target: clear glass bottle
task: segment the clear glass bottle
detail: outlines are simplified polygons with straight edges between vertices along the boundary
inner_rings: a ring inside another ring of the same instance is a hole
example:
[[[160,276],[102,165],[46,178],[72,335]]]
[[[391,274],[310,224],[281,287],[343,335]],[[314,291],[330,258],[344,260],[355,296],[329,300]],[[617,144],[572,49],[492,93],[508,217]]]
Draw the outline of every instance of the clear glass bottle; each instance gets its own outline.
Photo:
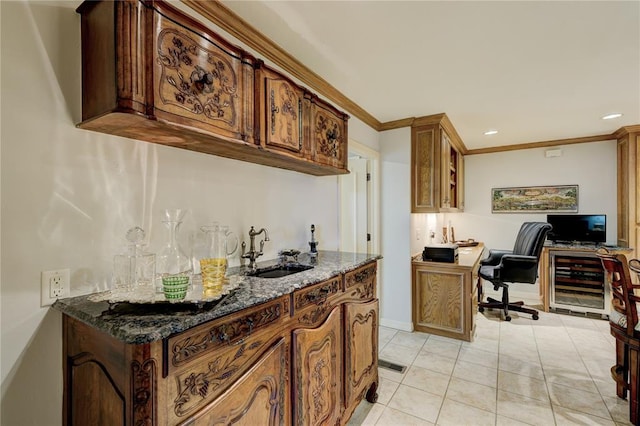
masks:
[[[181,247],[178,241],[178,235],[186,210],[182,209],[166,209],[163,222],[167,229],[168,235],[167,242],[158,255],[157,260],[157,272],[158,278],[156,282],[156,292],[165,292],[165,284],[169,284],[173,286],[184,287],[184,295],[187,289],[190,285],[193,271],[190,259]],[[178,294],[183,294],[180,290]]]
[[[148,293],[152,295],[156,264],[155,254],[143,251],[145,235],[145,231],[139,227],[135,227],[128,230],[126,234],[126,240],[130,243],[126,253],[114,256],[113,274],[112,279],[113,291],[119,294],[130,294],[134,297]]]

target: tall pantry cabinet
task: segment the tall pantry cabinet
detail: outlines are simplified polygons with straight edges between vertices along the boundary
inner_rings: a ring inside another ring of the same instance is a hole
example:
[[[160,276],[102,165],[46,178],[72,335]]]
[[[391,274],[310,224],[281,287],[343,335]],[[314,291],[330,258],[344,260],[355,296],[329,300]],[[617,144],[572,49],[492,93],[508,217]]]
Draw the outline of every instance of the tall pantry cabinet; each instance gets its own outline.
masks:
[[[638,247],[640,243],[640,187],[639,164],[638,159],[640,155],[640,125],[622,127],[614,135],[617,140],[617,168],[618,172],[617,183],[618,196],[617,219],[617,245],[632,248],[633,252],[628,255],[629,258],[637,258],[640,254]]]
[[[411,160],[411,213],[460,212],[464,210],[464,191],[463,186],[464,160],[463,155],[465,150],[462,141],[445,113],[417,118],[412,124]]]

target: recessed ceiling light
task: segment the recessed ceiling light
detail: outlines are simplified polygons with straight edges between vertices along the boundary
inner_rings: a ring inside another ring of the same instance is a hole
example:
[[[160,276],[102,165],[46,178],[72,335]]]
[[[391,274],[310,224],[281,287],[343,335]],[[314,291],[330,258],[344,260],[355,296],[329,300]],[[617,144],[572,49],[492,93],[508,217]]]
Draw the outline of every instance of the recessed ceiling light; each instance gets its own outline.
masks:
[[[624,114],[620,113],[610,113],[612,114],[608,114],[602,117],[600,117],[604,120],[606,120],[618,118],[622,116]]]
[[[496,130],[489,130],[485,132],[484,131],[484,135],[488,135],[487,136],[496,134],[499,132]]]

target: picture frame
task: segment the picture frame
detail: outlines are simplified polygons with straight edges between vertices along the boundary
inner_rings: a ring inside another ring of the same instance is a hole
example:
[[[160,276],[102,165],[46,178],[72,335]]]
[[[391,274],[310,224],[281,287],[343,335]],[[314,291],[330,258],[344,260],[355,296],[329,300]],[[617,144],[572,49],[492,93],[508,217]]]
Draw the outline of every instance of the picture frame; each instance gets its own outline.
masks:
[[[551,186],[536,186],[520,187],[492,188],[491,193],[491,199],[492,213],[524,213],[553,212],[574,213],[578,213],[578,185],[555,185]]]

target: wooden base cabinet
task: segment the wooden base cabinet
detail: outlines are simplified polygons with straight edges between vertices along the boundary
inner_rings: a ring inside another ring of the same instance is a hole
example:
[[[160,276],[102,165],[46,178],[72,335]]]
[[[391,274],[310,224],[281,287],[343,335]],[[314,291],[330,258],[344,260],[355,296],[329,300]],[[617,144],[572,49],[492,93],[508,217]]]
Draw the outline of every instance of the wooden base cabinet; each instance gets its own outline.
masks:
[[[346,424],[359,402],[366,397],[371,403],[377,400],[378,302],[375,297],[376,261],[349,272],[278,298],[199,325],[161,340],[143,344],[127,344],[69,315],[63,315],[63,365],[64,387],[63,425],[216,425],[220,424],[263,425],[329,425]]]
[[[421,257],[414,258],[412,265],[412,287],[413,320],[414,330],[469,341],[473,341],[475,329],[475,317],[477,310],[477,280],[480,260],[482,256],[484,246],[480,244],[461,253],[457,263],[422,262]]]

